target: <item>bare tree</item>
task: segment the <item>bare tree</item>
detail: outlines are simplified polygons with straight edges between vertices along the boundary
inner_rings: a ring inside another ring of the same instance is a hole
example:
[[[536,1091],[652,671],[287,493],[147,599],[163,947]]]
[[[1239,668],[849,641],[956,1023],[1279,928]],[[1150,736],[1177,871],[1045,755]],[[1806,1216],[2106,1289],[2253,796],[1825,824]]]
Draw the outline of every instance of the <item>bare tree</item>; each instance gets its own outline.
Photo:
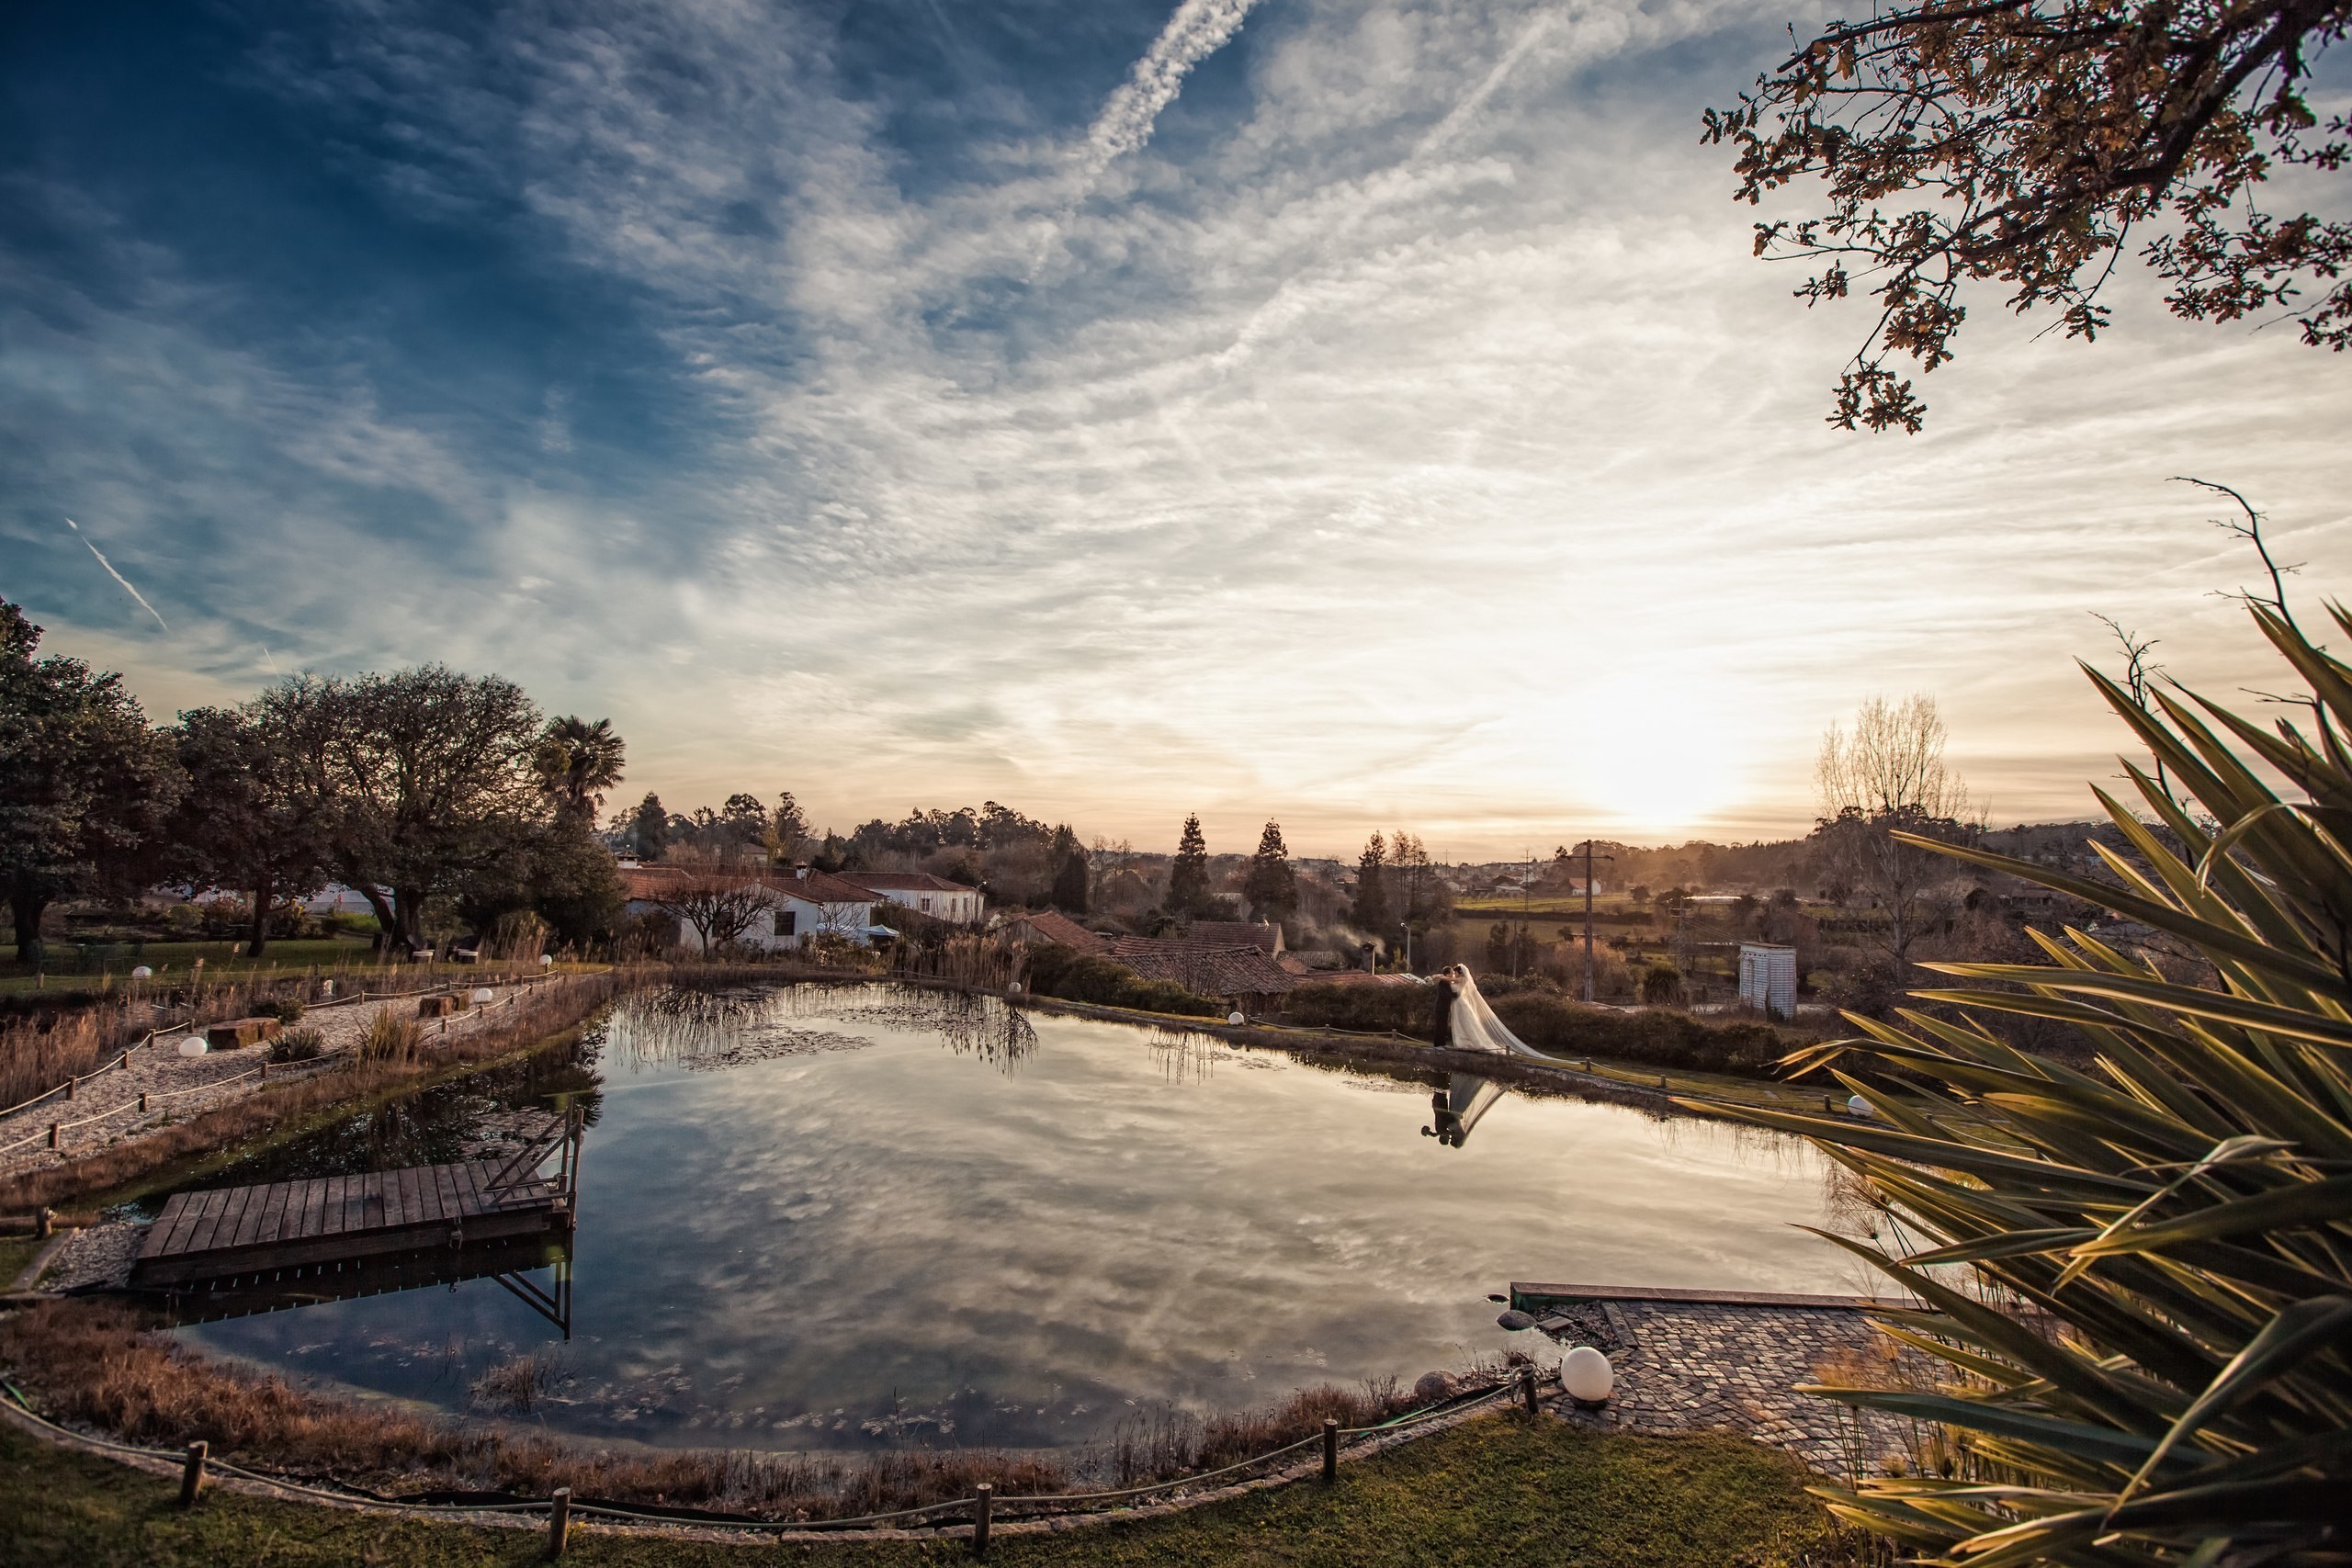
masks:
[[[776,895],[758,881],[748,878],[705,874],[688,875],[651,902],[695,930],[706,953],[739,941],[764,912],[776,908]]]
[[[1944,759],[1948,732],[1932,697],[1917,693],[1894,705],[1875,696],[1863,703],[1849,731],[1833,723],[1825,736],[1816,766],[1816,783],[1824,810],[1815,838],[1828,872],[1867,894],[1887,917],[1887,944],[1897,986],[1908,983],[1911,951],[1928,926],[1943,912],[1955,881],[1953,862],[1898,835],[1953,841],[1973,836],[1965,783]]]

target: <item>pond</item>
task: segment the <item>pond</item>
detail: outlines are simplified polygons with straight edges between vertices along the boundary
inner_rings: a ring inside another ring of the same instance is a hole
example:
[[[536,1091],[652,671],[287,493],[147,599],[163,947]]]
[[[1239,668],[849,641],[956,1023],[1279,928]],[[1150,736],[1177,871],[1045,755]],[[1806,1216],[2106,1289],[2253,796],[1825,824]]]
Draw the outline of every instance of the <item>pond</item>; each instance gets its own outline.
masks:
[[[204,1179],[209,1187],[463,1157],[529,1104],[580,1104],[586,1111],[566,1335],[541,1308],[565,1299],[552,1268],[183,1327],[191,1343],[347,1392],[488,1411],[485,1373],[522,1354],[539,1358],[527,1419],[561,1432],[658,1444],[815,1449],[954,1444],[1039,1447],[1100,1440],[1137,1413],[1267,1405],[1300,1385],[1418,1376],[1528,1344],[1498,1329],[1489,1297],[1512,1279],[1771,1290],[1857,1290],[1862,1283],[1843,1254],[1792,1225],[1827,1223],[1826,1164],[1805,1145],[1703,1121],[1657,1119],[1621,1107],[1497,1093],[1476,1082],[1337,1071],[1199,1036],[1014,1010],[996,1001],[878,987],[784,987],[635,995],[582,1044],[355,1118]]]

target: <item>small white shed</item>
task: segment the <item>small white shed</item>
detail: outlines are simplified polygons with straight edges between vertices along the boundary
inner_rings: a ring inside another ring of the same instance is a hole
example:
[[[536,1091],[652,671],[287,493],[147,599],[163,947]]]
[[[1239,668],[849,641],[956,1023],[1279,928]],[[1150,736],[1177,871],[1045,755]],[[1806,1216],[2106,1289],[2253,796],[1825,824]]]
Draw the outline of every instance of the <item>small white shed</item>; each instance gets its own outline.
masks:
[[[1771,1017],[1784,1020],[1793,1016],[1797,986],[1796,953],[1794,947],[1755,943],[1742,943],[1739,959],[1739,996],[1742,1002],[1760,1009]]]

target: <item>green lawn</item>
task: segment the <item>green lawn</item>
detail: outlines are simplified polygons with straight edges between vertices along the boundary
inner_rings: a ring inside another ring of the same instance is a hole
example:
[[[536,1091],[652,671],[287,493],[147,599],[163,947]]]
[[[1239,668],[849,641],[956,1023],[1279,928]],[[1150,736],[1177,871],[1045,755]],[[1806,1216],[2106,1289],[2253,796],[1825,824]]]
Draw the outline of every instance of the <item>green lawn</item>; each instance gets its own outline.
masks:
[[[245,957],[235,941],[176,942],[149,941],[135,953],[124,948],[108,952],[102,967],[81,967],[74,944],[62,940],[51,942],[44,975],[37,975],[16,961],[14,946],[0,946],[0,994],[28,992],[39,988],[67,991],[124,987],[133,965],[145,964],[156,972],[154,984],[186,982],[198,958],[203,960],[202,976],[209,982],[272,975],[299,976],[311,972],[373,971],[381,966],[367,938],[347,935],[334,938],[272,941],[259,958]],[[475,972],[472,965],[393,964],[401,976]]]
[[[1805,1475],[1791,1460],[1731,1437],[1599,1438],[1547,1418],[1535,1424],[1514,1416],[1487,1417],[1352,1466],[1332,1488],[1309,1482],[1162,1518],[1038,1537],[998,1537],[991,1562],[1102,1565],[1233,1564],[1475,1565],[1485,1568],[1815,1568],[1869,1561],[1829,1534],[1824,1512],[1802,1492]],[[539,1562],[544,1534],[389,1520],[212,1492],[190,1513],[175,1508],[175,1483],[58,1450],[0,1428],[0,1568],[72,1563],[80,1568],[279,1568],[368,1563],[383,1568]],[[873,1546],[725,1546],[618,1539],[577,1531],[567,1562],[648,1568],[776,1562],[884,1566],[968,1559],[962,1542]]]

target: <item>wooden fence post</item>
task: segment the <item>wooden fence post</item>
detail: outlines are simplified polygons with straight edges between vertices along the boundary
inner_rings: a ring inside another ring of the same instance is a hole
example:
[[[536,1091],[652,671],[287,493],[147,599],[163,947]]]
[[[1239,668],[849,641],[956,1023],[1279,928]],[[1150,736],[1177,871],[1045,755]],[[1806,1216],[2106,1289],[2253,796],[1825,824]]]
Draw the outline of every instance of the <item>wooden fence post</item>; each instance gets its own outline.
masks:
[[[207,1441],[201,1439],[190,1442],[187,1446],[178,1506],[184,1508],[192,1506],[198,1499],[204,1483],[208,1449]]]
[[[143,1091],[139,1097],[138,1110],[141,1114],[145,1114],[150,1111],[149,1095]]]
[[[78,1076],[70,1077],[66,1089],[65,1100],[70,1103],[77,1099],[79,1079]]]
[[[976,1486],[973,1533],[973,1550],[975,1557],[985,1557],[989,1547],[992,1509],[992,1484],[982,1482]]]
[[[1537,1376],[1536,1371],[1532,1365],[1522,1369],[1522,1393],[1526,1411],[1532,1417],[1540,1413]]]
[[[1335,1418],[1326,1417],[1323,1423],[1322,1433],[1322,1480],[1327,1483],[1336,1482],[1338,1469],[1338,1445],[1339,1425]]]
[[[36,1234],[39,1239],[49,1239],[53,1233],[54,1224],[54,1210],[45,1205],[39,1210],[37,1218]]]
[[[553,1491],[548,1519],[548,1532],[545,1554],[551,1559],[564,1555],[568,1543],[569,1516],[571,1494],[569,1487],[560,1487]]]
[[[53,1150],[59,1148],[59,1143],[61,1124],[53,1122],[49,1127],[47,1138],[47,1148]]]

